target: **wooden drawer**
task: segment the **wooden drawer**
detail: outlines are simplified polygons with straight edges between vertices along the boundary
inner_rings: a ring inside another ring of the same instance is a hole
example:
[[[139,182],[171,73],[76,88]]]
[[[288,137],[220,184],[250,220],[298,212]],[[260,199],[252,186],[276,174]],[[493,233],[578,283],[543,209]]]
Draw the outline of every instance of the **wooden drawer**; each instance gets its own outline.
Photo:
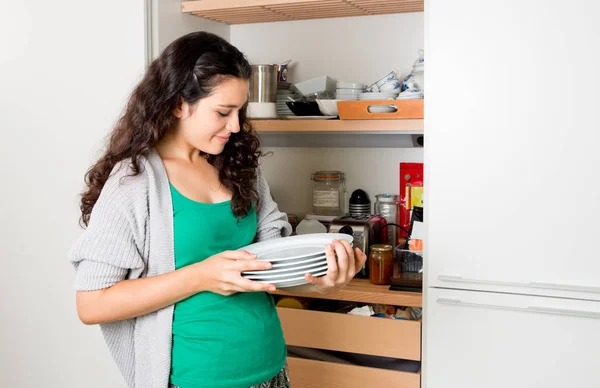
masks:
[[[290,379],[294,388],[359,388],[374,387],[397,388],[420,388],[420,373],[413,373],[379,369],[374,368],[318,361],[289,357],[288,362],[290,373]]]
[[[277,308],[283,329],[285,338],[288,345],[339,351],[389,357],[410,360],[421,361],[421,323],[417,321],[410,321],[358,316],[342,314],[295,309]]]

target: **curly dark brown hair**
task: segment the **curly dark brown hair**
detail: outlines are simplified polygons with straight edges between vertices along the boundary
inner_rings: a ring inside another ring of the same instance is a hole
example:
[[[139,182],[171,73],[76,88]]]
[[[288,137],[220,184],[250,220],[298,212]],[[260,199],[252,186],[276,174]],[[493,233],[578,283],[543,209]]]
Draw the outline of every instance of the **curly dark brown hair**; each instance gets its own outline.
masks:
[[[148,68],[142,80],[133,91],[122,115],[111,134],[104,154],[87,172],[85,178],[87,188],[82,195],[80,207],[82,227],[88,225],[91,213],[105,183],[116,164],[130,158],[132,175],[140,174],[140,157],[148,154],[157,143],[179,120],[172,114],[182,99],[192,105],[211,94],[215,87],[226,78],[232,77],[247,80],[251,77],[251,66],[243,54],[231,44],[216,35],[205,32],[195,32],[184,36],[171,43]],[[248,214],[253,203],[258,203],[258,194],[255,188],[256,170],[261,153],[259,141],[246,116],[246,105],[238,112],[241,131],[232,134],[222,153],[218,155],[208,155],[208,161],[218,169],[220,182],[233,193],[231,208],[236,217],[241,218]]]

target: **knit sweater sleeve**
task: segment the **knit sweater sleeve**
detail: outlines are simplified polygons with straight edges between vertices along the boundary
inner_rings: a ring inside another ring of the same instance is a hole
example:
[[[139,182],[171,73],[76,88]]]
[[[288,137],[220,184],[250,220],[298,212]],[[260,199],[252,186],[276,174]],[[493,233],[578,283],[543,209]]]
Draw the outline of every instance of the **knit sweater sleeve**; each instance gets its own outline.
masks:
[[[75,289],[79,291],[91,291],[107,288],[124,279],[139,277],[145,267],[144,258],[146,234],[146,225],[148,216],[147,187],[147,178],[143,172],[136,176],[129,176],[129,168],[123,163],[116,166],[104,186],[91,214],[89,225],[72,247],[69,254],[70,260],[76,271],[75,282]]]
[[[277,204],[273,201],[268,184],[260,168],[258,168],[257,175],[257,188],[259,195],[259,203],[257,213],[258,218],[257,223],[257,230],[256,241],[262,241],[277,238],[284,236],[289,236],[292,232],[292,227],[288,222],[287,215],[279,210]]]

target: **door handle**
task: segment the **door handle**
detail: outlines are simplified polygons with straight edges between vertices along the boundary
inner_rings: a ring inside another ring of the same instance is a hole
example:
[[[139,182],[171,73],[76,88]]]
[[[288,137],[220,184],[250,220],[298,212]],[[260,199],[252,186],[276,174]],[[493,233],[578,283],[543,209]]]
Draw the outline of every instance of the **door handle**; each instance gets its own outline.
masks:
[[[458,299],[442,298],[438,298],[437,303],[442,304],[468,307],[492,309],[534,313],[557,315],[582,317],[587,318],[600,319],[600,312],[587,311],[583,310],[560,309],[537,306],[520,307],[489,304],[464,302]]]
[[[438,275],[438,280],[442,281],[453,282],[480,284],[503,286],[511,286],[552,290],[571,291],[581,292],[600,293],[600,287],[586,286],[550,283],[534,282],[516,282],[500,281],[477,279],[473,279],[463,278],[462,276],[442,275]]]

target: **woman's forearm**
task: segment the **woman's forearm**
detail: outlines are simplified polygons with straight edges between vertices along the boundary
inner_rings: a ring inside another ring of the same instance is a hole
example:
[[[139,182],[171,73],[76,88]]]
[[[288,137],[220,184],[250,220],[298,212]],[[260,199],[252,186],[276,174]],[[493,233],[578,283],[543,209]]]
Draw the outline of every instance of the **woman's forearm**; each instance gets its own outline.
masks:
[[[163,275],[122,281],[108,288],[95,291],[77,291],[76,301],[78,314],[82,322],[86,324],[97,324],[128,319],[148,314],[183,300],[203,290],[197,265],[192,265]]]

